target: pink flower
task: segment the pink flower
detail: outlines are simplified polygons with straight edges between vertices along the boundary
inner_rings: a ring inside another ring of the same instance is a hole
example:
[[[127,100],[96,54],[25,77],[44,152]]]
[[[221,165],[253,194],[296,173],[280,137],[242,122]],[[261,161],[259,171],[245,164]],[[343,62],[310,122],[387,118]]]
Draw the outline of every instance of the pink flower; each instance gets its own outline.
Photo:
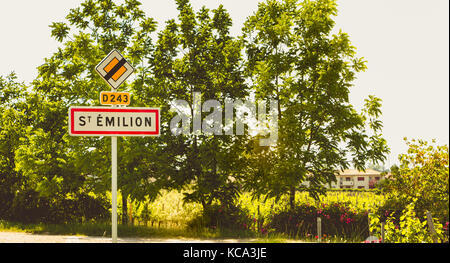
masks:
[[[369,241],[368,240],[361,242],[364,243],[381,243],[381,239],[377,240],[375,240]]]

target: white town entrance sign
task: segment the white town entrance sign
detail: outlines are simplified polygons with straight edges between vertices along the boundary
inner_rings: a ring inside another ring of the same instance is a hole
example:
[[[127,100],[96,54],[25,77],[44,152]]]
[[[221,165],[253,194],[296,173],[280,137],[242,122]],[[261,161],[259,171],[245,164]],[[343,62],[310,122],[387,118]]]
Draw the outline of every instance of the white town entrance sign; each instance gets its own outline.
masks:
[[[98,107],[70,107],[69,112],[69,131],[70,135],[79,136],[160,136],[160,112],[158,108],[138,108]]]

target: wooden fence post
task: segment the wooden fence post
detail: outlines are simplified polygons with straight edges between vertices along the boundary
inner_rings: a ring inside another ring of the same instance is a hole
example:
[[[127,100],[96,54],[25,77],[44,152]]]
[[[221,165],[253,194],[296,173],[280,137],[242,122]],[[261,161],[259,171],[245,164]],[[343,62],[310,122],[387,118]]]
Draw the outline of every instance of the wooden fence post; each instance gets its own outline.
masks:
[[[319,216],[317,219],[317,231],[318,241],[320,244],[322,235],[321,223],[321,219]]]
[[[430,212],[428,211],[426,211],[426,213],[428,224],[429,230],[432,237],[434,243],[438,243],[437,234],[435,230],[435,229],[432,216]]]
[[[258,204],[257,209],[257,230],[259,234],[261,230],[260,221],[260,204]]]

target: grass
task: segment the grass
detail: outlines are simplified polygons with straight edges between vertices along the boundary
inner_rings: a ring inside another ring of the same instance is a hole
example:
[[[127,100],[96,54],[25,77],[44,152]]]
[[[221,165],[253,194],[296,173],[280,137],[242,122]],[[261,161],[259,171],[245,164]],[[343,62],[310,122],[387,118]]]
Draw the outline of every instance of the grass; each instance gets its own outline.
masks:
[[[0,231],[21,232],[36,234],[68,235],[102,236],[111,236],[111,225],[106,223],[62,224],[46,224],[42,223],[36,224],[27,224],[4,221],[0,221]],[[204,232],[199,232],[187,231],[183,228],[165,227],[136,226],[126,225],[122,225],[118,224],[118,232],[121,237],[134,237],[151,238],[155,237],[162,238],[173,238],[177,237],[194,238],[202,237],[207,238],[215,237],[215,235]]]
[[[185,228],[138,226],[118,225],[118,233],[120,237],[156,238],[199,239],[207,239],[211,240],[218,239],[240,239],[244,242],[267,243],[278,243],[301,242],[301,241],[291,239],[282,234],[274,234],[262,236],[258,236],[253,233],[247,232],[237,232],[213,230],[204,228],[195,230]],[[88,236],[100,236],[111,237],[111,224],[90,223],[84,224],[25,224],[0,220],[0,232],[20,232],[34,234],[63,235]]]
[[[22,232],[36,234],[72,235],[101,236],[111,236],[111,225],[109,224],[96,223],[74,224],[46,224],[42,223],[36,224],[27,224],[4,221],[0,221],[0,231]],[[140,226],[128,226],[118,225],[118,229],[122,236],[145,237],[151,237],[152,235],[165,236],[173,236],[182,232],[175,229],[155,228]]]
[[[260,235],[249,232],[222,231],[203,228],[194,230],[185,228],[140,226],[118,225],[118,232],[120,237],[152,238],[191,239],[207,239],[211,240],[218,239],[240,239],[244,242],[265,243],[313,243],[318,242],[316,238],[312,236],[310,238],[294,239],[282,233],[271,233],[267,235]],[[111,237],[111,224],[90,223],[80,224],[25,224],[0,220],[0,232],[21,232],[35,234],[62,235],[89,236],[100,236]],[[335,236],[333,237],[322,237],[322,243],[337,243],[360,242],[360,240],[348,240]]]

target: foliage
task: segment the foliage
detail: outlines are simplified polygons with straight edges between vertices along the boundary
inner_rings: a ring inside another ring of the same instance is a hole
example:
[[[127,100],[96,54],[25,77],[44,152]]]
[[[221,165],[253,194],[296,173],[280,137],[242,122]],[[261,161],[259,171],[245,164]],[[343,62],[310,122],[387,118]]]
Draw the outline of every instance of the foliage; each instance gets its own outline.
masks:
[[[101,197],[95,197],[84,194],[80,194],[66,198],[50,198],[39,195],[39,193],[33,190],[28,190],[26,191],[20,191],[15,197],[8,214],[5,218],[12,221],[27,223],[57,223],[88,222],[93,221],[100,222],[110,218],[109,211],[106,207],[109,207],[109,202]]]
[[[197,13],[193,9],[188,0],[176,0],[179,22],[168,20],[164,29],[158,35],[158,40],[154,51],[155,61],[153,70],[155,78],[149,82],[153,91],[159,97],[164,99],[166,105],[175,100],[184,100],[190,104],[188,111],[193,115],[193,98],[195,93],[199,94],[202,101],[213,99],[220,101],[229,98],[238,99],[247,94],[240,68],[242,43],[230,35],[231,18],[222,5],[212,11],[203,6]],[[213,201],[234,196],[238,193],[236,178],[242,165],[238,159],[243,147],[241,139],[233,136],[223,136],[215,134],[205,134],[194,130],[192,133],[174,136],[168,128],[166,132],[166,144],[164,156],[170,156],[166,176],[170,179],[168,184],[172,187],[178,189],[190,186],[192,191],[186,192],[185,201],[190,202],[200,202],[206,210],[212,205]],[[200,122],[205,126],[203,117]],[[219,129],[224,128],[220,125]]]
[[[231,231],[236,233],[240,232],[244,232],[249,230],[252,224],[252,218],[247,214],[245,210],[238,206],[226,206],[216,203],[208,207],[204,210],[201,216],[193,219],[188,225],[192,229],[206,227],[215,231],[219,231],[223,233],[227,233]]]
[[[16,192],[21,189],[25,179],[21,173],[15,169],[15,152],[22,144],[21,138],[26,128],[29,124],[31,120],[27,116],[30,110],[26,100],[28,96],[27,87],[22,83],[18,83],[16,74],[13,72],[5,77],[0,76],[0,187],[0,198],[1,202],[0,209],[0,218],[8,216],[12,204],[15,198]]]
[[[250,148],[250,165],[245,185],[257,195],[268,195],[278,197],[286,193],[290,193],[290,206],[294,209],[294,195],[305,180],[310,184],[306,189],[316,198],[325,191],[324,185],[335,180],[335,174],[337,170],[348,168],[351,162],[358,169],[364,169],[368,161],[377,162],[385,160],[385,154],[389,151],[381,133],[382,124],[379,118],[381,114],[381,99],[371,95],[365,102],[365,107],[360,114],[349,103],[349,92],[357,73],[366,70],[366,62],[361,58],[356,57],[355,47],[351,45],[348,35],[342,32],[331,35],[334,24],[333,18],[337,13],[337,3],[331,0],[309,1],[286,0],[282,1],[270,0],[259,4],[257,11],[246,20],[243,32],[247,58],[245,71],[257,98],[272,98],[278,100],[278,115],[279,133],[276,147],[267,147],[262,149],[256,145]],[[346,158],[351,154],[351,160]]]
[[[317,235],[317,218],[321,217],[322,233],[328,236],[340,236],[346,238],[364,237],[369,235],[368,224],[367,211],[356,211],[344,203],[333,203],[335,204],[324,205],[317,207],[310,205],[304,204],[296,206],[294,210],[290,209],[274,215],[267,227],[278,232],[286,233],[293,237],[306,237],[309,235]]]
[[[386,181],[383,185],[383,190],[387,192],[392,200],[393,207],[386,206],[382,209],[389,210],[403,210],[406,206],[414,200],[416,210],[420,216],[424,216],[424,211],[428,210],[442,222],[447,222],[449,217],[449,159],[448,146],[436,146],[434,140],[432,145],[422,140],[413,140],[408,142],[406,138],[404,138],[409,148],[406,154],[399,155],[400,166],[391,168],[392,175]]]
[[[250,229],[256,231],[268,233],[272,235],[282,233],[288,234],[292,238],[310,238],[315,236],[317,231],[316,224],[317,217],[322,217],[322,232],[329,237],[362,240],[367,237],[368,229],[368,215],[369,211],[374,211],[387,200],[383,196],[371,192],[327,191],[326,195],[317,200],[309,196],[307,192],[296,193],[295,210],[288,209],[289,205],[289,201],[286,195],[278,201],[274,197],[270,198],[266,196],[254,199],[250,193],[246,193],[240,196],[238,200],[240,205],[254,218],[254,222]]]
[[[351,240],[364,240],[368,235],[367,213],[375,210],[386,201],[384,196],[376,194],[371,191],[364,192],[330,191],[319,201],[312,198],[306,192],[296,193],[296,205],[303,213],[292,214],[292,222],[297,221],[293,226],[294,230],[286,231],[290,211],[286,209],[288,205],[287,195],[277,202],[275,198],[265,198],[253,199],[251,193],[244,193],[238,196],[235,203],[226,205],[216,201],[206,212],[199,203],[191,203],[183,204],[182,200],[183,192],[173,191],[162,191],[160,196],[154,201],[139,205],[135,203],[134,207],[139,207],[134,216],[142,220],[146,218],[153,222],[166,222],[162,225],[171,225],[175,221],[177,226],[187,226],[187,231],[194,231],[198,232],[202,229],[227,235],[271,237],[281,236],[288,238],[314,239],[316,231],[315,221],[318,215],[322,217],[323,233],[329,240],[340,242]],[[303,220],[309,223],[303,223],[302,228],[295,227],[295,224]],[[344,236],[340,231],[346,231]],[[309,209],[310,213],[305,213]],[[352,229],[357,231],[352,233]]]
[[[151,221],[156,222],[172,222],[185,227],[189,221],[202,214],[202,206],[198,203],[184,203],[183,200],[184,193],[174,190],[169,191],[165,190],[162,190],[157,198],[152,201],[147,201],[134,205],[136,208],[134,215],[139,219],[145,222]]]
[[[98,93],[107,86],[93,69],[113,48],[119,49],[136,67],[138,74],[149,68],[148,61],[152,47],[150,34],[156,29],[156,23],[139,8],[140,4],[137,0],[127,0],[120,4],[107,0],[97,1],[87,0],[79,7],[71,9],[66,18],[68,22],[56,22],[50,25],[52,37],[61,43],[61,47],[38,68],[38,75],[31,85],[31,95],[27,100],[30,121],[22,133],[22,143],[15,151],[14,169],[23,174],[26,179],[26,188],[38,192],[40,196],[61,201],[69,201],[68,196],[86,192],[95,192],[103,199],[110,184],[109,140],[98,137],[70,137],[67,131],[68,107],[72,105],[81,105],[86,106],[98,104]],[[135,199],[154,198],[160,186],[159,181],[151,185],[149,178],[158,178],[155,168],[147,160],[152,159],[151,154],[159,154],[149,144],[149,140],[138,138],[126,139],[124,144],[119,144],[119,150],[127,155],[120,156],[121,160],[119,167],[120,177],[119,186],[125,197],[130,196]],[[129,148],[141,150],[130,153]],[[130,89],[124,84],[125,90]],[[140,100],[134,100],[136,104]],[[143,163],[138,160],[147,161]]]
[[[424,242],[431,243],[433,242],[433,238],[430,232],[426,216],[423,216],[421,220],[416,214],[415,209],[415,205],[418,200],[414,199],[411,203],[407,205],[405,209],[401,212],[399,217],[393,213],[388,215],[385,220],[380,220],[380,217],[374,216],[371,220],[371,231],[375,232],[379,236],[381,236],[381,231],[380,222],[385,221],[385,242],[392,243],[420,243]],[[438,240],[444,241],[444,228],[435,217],[433,221]],[[447,238],[447,243],[448,241],[448,235]]]

